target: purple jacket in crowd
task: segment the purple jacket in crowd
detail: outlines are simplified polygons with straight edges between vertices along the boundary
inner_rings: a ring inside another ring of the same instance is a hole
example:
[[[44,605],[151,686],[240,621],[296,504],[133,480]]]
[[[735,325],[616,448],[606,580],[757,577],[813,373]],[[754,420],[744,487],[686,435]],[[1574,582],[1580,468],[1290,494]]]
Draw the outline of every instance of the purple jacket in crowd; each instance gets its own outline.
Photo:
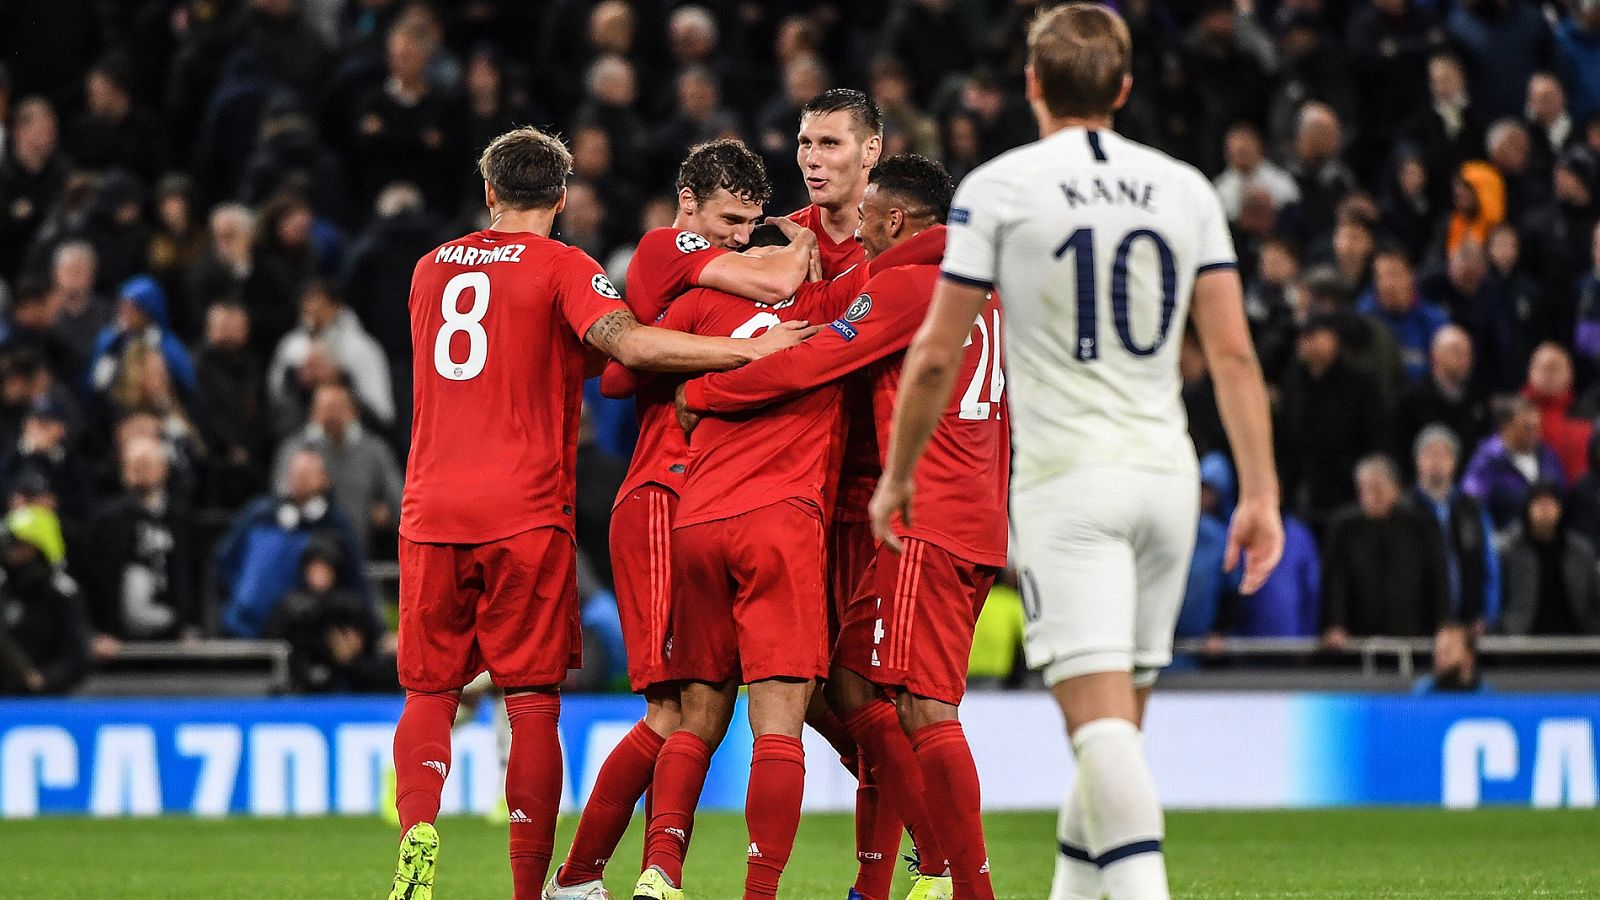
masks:
[[[1462,490],[1482,502],[1490,516],[1496,530],[1502,530],[1517,521],[1522,513],[1526,495],[1533,485],[1514,464],[1502,438],[1497,434],[1484,439],[1467,465],[1462,481]],[[1553,484],[1564,491],[1566,482],[1558,457],[1550,447],[1541,441],[1535,451],[1539,462],[1538,482]]]

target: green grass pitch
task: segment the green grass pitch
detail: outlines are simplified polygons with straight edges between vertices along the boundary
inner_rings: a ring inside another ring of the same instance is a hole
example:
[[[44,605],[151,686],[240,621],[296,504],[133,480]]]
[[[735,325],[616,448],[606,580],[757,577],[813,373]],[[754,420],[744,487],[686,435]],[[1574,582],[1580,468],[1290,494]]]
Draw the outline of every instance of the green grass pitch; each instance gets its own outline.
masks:
[[[1600,897],[1600,812],[1497,809],[1463,812],[1432,810],[1368,810],[1297,812],[1173,812],[1169,817],[1169,868],[1176,898]],[[295,898],[383,898],[391,876],[395,834],[376,819],[254,820],[48,820],[0,822],[0,846],[5,849],[0,898],[68,900],[83,898]],[[463,817],[442,821],[437,900],[505,900],[511,895],[502,826]],[[1044,900],[1052,871],[1053,814],[991,814],[987,827],[997,895],[1018,900]],[[843,815],[806,815],[785,877],[783,896],[795,900],[843,900],[853,871],[851,820]],[[698,820],[686,880],[690,898],[701,900],[737,899],[743,882],[745,836],[742,817],[718,813]],[[608,884],[615,895],[626,898],[640,849],[637,818],[611,869]],[[575,822],[565,817],[557,841],[558,854],[565,849]]]

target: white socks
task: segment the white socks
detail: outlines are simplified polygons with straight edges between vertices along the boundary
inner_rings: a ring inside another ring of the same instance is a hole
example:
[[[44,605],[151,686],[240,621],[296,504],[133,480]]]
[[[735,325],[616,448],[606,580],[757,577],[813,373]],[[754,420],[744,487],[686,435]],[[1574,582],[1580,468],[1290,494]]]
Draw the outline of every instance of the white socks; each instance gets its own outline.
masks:
[[[1168,900],[1169,895],[1161,843],[1164,832],[1162,812],[1143,751],[1142,733],[1130,721],[1106,717],[1082,724],[1072,738],[1079,769],[1076,791],[1087,814],[1080,819],[1088,853],[1099,865],[1102,889],[1114,900]],[[1064,823],[1071,814],[1063,814]]]
[[[1087,849],[1086,816],[1080,777],[1063,801],[1058,821],[1057,835],[1059,843],[1050,900],[1100,900],[1102,893],[1100,871]]]

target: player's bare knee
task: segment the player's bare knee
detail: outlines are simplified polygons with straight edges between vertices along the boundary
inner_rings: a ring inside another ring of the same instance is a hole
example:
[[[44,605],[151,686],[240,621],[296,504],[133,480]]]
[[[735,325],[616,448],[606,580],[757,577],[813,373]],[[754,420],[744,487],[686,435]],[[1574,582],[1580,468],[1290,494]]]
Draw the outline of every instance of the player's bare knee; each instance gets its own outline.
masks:
[[[675,685],[667,689],[660,686],[654,687],[645,693],[647,704],[644,720],[645,725],[659,736],[666,737],[679,728],[683,721],[683,716],[678,689]]]
[[[1140,716],[1135,691],[1130,673],[1120,672],[1100,672],[1071,677],[1054,685],[1052,692],[1063,711],[1069,732],[1073,732],[1084,723],[1104,718],[1118,718],[1139,724]]]
[[[929,725],[944,721],[958,720],[958,707],[945,702],[915,695],[903,690],[896,698],[896,710],[903,730],[909,734]]]
[[[829,705],[837,715],[844,716],[870,703],[879,696],[879,688],[853,671],[836,666],[830,674],[830,679],[823,691]]]
[[[668,736],[683,724],[684,718],[679,708],[675,705],[669,707],[652,705],[647,708],[644,718],[644,725],[659,736],[664,737]]]
[[[813,682],[789,679],[766,679],[749,685],[749,718],[753,735],[778,734],[800,737],[813,686]]]
[[[683,687],[680,703],[681,707],[681,722],[677,729],[692,732],[714,748],[720,745],[731,720],[736,692],[736,685],[714,685],[691,681]]]

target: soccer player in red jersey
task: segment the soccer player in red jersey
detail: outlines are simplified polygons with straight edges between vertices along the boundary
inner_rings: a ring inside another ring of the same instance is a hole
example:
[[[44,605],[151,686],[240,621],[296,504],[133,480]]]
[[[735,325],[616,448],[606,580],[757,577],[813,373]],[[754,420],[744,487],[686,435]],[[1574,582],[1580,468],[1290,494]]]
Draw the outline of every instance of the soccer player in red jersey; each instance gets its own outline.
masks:
[[[800,732],[814,685],[827,671],[823,541],[828,475],[837,467],[838,386],[829,385],[741,420],[715,420],[694,434],[672,536],[672,582],[696,587],[675,595],[663,671],[681,682],[682,723],[659,752],[653,783],[653,808],[646,840],[646,865],[634,890],[635,898],[680,898],[682,864],[710,757],[727,730],[740,684],[749,684],[749,717],[755,738],[746,810],[749,838],[745,898],[773,898],[798,826],[805,768]],[[806,300],[767,306],[717,291],[695,289],[674,301],[661,325],[704,335],[754,334],[790,318],[813,318],[842,310],[849,298],[832,296],[825,288],[801,292]]]
[[[817,237],[824,278],[831,279],[864,261],[864,253],[856,235],[860,220],[859,206],[870,170],[877,164],[882,147],[882,115],[875,103],[861,91],[850,89],[830,89],[809,100],[801,110],[796,157],[811,203],[788,217],[812,231]]]
[[[637,393],[639,437],[628,473],[618,493],[610,523],[611,547],[619,611],[627,648],[630,686],[647,700],[646,716],[614,749],[598,773],[565,862],[552,875],[544,893],[545,900],[584,900],[601,896],[603,871],[649,783],[660,746],[679,725],[678,685],[662,675],[661,663],[672,599],[670,533],[689,458],[688,443],[673,413],[674,380],[663,378],[644,384]],[[763,255],[730,252],[746,244],[770,194],[770,183],[762,159],[737,140],[717,140],[694,147],[680,166],[677,179],[679,209],[671,227],[653,229],[641,238],[628,269],[626,301],[640,321],[656,322],[674,298],[696,286],[715,288],[756,301],[776,303],[792,296],[815,266],[816,239],[811,232],[784,220],[792,244]]]
[[[520,128],[493,140],[479,161],[492,225],[435,249],[417,262],[410,294],[415,384],[412,444],[401,514],[399,676],[408,694],[395,736],[396,802],[403,834],[391,898],[430,899],[439,837],[433,825],[451,759],[450,732],[462,687],[486,669],[505,693],[512,737],[506,782],[513,877],[518,900],[537,897],[548,866],[562,778],[558,739],[559,685],[580,652],[573,535],[574,475],[581,386],[588,346],[639,368],[681,371],[730,368],[797,341],[807,333],[791,324],[753,341],[700,337],[640,326],[592,258],[547,236],[563,205],[571,157],[560,141],[534,128]]]
[[[862,198],[882,148],[882,114],[866,94],[853,89],[830,89],[803,106],[797,142],[797,160],[812,203],[789,216],[816,234],[825,278],[857,273],[864,262],[864,250],[854,235],[860,223]],[[828,571],[830,636],[835,636],[845,606],[875,552],[866,509],[881,470],[868,385],[859,379],[846,391],[843,459],[837,483],[837,499],[828,532]],[[855,746],[838,718],[818,696],[807,721],[832,744],[858,779],[856,814],[858,872],[854,889],[867,900],[877,900],[888,892],[900,843],[901,823],[879,804],[871,770],[858,765]],[[918,868],[926,874],[943,872],[943,861],[928,859]]]
[[[926,458],[916,472],[919,502],[912,519],[897,526],[898,549],[880,544],[851,600],[834,653],[828,690],[888,802],[914,824],[923,857],[949,859],[956,897],[993,897],[986,866],[975,770],[956,716],[978,612],[1006,558],[1006,502],[1009,467],[1009,433],[1004,411],[1000,308],[992,297],[970,327],[958,382],[967,388],[947,405]],[[738,415],[860,371],[868,377],[878,436],[887,438],[905,350],[925,317],[938,275],[953,184],[941,166],[924,157],[908,155],[887,159],[874,170],[863,203],[861,238],[869,258],[870,279],[843,316],[808,341],[737,372],[704,376],[685,383],[682,404],[692,414]],[[922,876],[930,895],[949,897],[950,881]],[[883,690],[896,692],[894,705],[883,699]]]

